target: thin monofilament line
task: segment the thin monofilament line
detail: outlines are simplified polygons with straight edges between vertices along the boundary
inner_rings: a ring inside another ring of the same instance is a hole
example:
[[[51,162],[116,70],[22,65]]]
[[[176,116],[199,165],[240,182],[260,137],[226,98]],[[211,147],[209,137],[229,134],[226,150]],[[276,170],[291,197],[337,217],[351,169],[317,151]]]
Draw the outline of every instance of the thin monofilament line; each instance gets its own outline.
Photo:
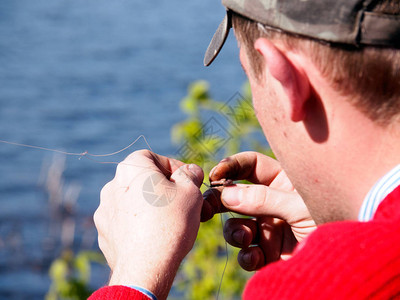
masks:
[[[224,277],[228,263],[229,259],[228,246],[227,242],[224,238],[226,257],[226,259],[223,271],[221,275],[221,277],[217,293],[216,298],[216,300],[218,300]],[[220,216],[222,231],[224,230],[223,214],[224,213],[220,212]],[[212,193],[215,193],[211,186],[204,182],[203,181],[203,186],[204,184],[207,188],[211,189]],[[233,218],[235,216],[229,211]]]
[[[127,146],[117,151],[111,153],[103,154],[93,154],[86,151],[80,153],[63,151],[61,150],[49,148],[38,146],[20,143],[3,140],[0,140],[0,143],[2,143],[16,146],[34,149],[58,153],[70,156],[78,156],[82,157],[86,156],[97,157],[103,157],[112,156],[120,153],[130,148],[137,143],[140,138],[142,138],[145,142],[149,150],[152,151],[152,149],[147,141],[147,140],[144,135],[141,135],[138,137],[131,143]],[[110,163],[114,163],[112,162],[107,162]]]
[[[120,153],[130,148],[137,143],[137,141],[141,138],[143,139],[147,146],[149,150],[153,152],[153,151],[146,138],[144,135],[140,135],[131,143],[127,146],[115,152],[107,154],[93,154],[87,153],[88,156],[97,157],[103,157],[112,156]]]
[[[112,164],[119,165],[117,164],[126,165],[137,167],[144,167],[142,166],[136,165],[129,163],[125,162],[109,161],[100,161],[93,158],[95,157],[99,158],[100,157],[108,157],[113,156],[122,152],[132,147],[142,138],[147,146],[147,149],[153,152],[153,151],[145,136],[144,135],[140,135],[132,142],[127,146],[117,151],[111,153],[103,154],[93,154],[86,151],[78,153],[76,152],[71,152],[45,147],[27,144],[20,143],[9,141],[4,140],[0,140],[0,143],[27,148],[56,153],[62,154],[68,156],[78,156],[80,161],[82,157],[85,158],[96,163],[101,164]],[[155,155],[154,159],[158,161],[160,165],[166,172],[171,173],[171,171],[165,168]]]
[[[101,164],[129,165],[130,166],[145,168],[145,167],[126,162],[126,161],[119,162],[115,161],[100,161],[93,158],[108,157],[113,156],[122,152],[132,147],[141,139],[143,139],[149,151],[154,152],[151,147],[144,135],[139,135],[136,139],[127,146],[117,151],[111,153],[103,154],[93,154],[87,151],[81,152],[80,153],[64,151],[56,149],[39,146],[8,141],[4,140],[0,140],[0,143],[8,144],[10,145],[28,148],[45,151],[62,154],[68,156],[79,156],[79,161],[81,158],[85,158],[96,163]],[[156,155],[153,155],[153,159],[157,161],[162,169],[167,173],[172,174],[172,171],[165,167],[162,163],[157,157]],[[147,169],[151,169],[150,167]]]
[[[18,143],[9,141],[1,140],[0,139],[0,143],[2,143],[16,146],[34,149],[52,152],[58,153],[66,155],[75,156],[83,156],[87,154],[87,152],[77,153],[73,153],[60,150],[43,147],[33,145]]]
[[[217,294],[216,299],[217,300],[219,299],[219,296],[223,280],[224,276],[228,263],[229,257],[228,252],[228,248],[226,240],[225,241],[225,247],[226,255],[226,259],[223,271],[221,277]],[[220,215],[222,230],[223,230],[224,225],[223,220],[222,213],[220,213]]]

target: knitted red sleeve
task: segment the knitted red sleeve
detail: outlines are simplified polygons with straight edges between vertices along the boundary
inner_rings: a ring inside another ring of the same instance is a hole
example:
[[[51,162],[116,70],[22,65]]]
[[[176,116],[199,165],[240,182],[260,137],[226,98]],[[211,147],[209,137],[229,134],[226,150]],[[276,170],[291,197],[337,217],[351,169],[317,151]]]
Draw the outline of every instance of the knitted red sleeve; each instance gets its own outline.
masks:
[[[150,298],[144,294],[137,290],[124,286],[108,286],[100,289],[93,293],[88,299],[89,300],[120,300],[124,299],[137,300],[149,300]]]
[[[294,256],[287,261],[281,261],[265,267],[254,275],[248,283],[243,295],[243,299],[292,299],[392,299],[400,296],[400,187],[394,193],[381,204],[374,219],[369,222],[341,222],[322,225],[296,250]]]

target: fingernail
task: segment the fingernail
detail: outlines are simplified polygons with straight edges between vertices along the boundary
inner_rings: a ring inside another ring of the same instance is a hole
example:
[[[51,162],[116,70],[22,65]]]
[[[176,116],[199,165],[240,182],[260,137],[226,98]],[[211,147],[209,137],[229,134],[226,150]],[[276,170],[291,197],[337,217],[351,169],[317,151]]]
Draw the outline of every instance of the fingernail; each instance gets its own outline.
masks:
[[[209,174],[209,177],[213,177],[212,176],[214,172],[218,166],[219,165],[215,166],[211,169],[211,170]]]
[[[244,237],[245,233],[243,230],[235,230],[237,231],[233,232],[232,237],[235,242],[241,245],[242,244],[243,244]]]
[[[222,201],[228,206],[236,206],[240,204],[242,199],[242,189],[237,187],[225,187],[222,192],[221,197]]]
[[[250,252],[248,252],[244,254],[243,257],[243,262],[247,265],[251,265],[252,261],[252,253]]]

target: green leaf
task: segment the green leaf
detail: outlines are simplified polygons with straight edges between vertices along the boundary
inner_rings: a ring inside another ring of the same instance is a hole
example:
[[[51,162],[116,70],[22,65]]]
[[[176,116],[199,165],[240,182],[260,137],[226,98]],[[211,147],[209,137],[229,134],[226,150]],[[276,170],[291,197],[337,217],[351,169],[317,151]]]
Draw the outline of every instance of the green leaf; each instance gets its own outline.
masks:
[[[198,80],[189,85],[189,97],[191,97],[196,100],[197,103],[205,102],[209,100],[209,85],[207,81],[202,80]]]

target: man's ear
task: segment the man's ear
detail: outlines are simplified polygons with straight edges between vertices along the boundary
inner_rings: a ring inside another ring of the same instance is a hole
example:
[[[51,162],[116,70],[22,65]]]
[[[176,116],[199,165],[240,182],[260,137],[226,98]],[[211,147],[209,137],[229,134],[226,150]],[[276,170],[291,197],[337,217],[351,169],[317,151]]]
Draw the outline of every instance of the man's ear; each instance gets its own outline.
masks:
[[[310,93],[310,84],[307,77],[303,72],[301,68],[299,70],[297,67],[287,56],[270,41],[265,38],[259,38],[255,43],[255,49],[264,57],[265,70],[270,72],[270,73],[277,81],[281,83],[288,100],[285,104],[286,109],[292,121],[296,122],[304,120],[305,116],[305,109],[304,104],[309,99]]]

